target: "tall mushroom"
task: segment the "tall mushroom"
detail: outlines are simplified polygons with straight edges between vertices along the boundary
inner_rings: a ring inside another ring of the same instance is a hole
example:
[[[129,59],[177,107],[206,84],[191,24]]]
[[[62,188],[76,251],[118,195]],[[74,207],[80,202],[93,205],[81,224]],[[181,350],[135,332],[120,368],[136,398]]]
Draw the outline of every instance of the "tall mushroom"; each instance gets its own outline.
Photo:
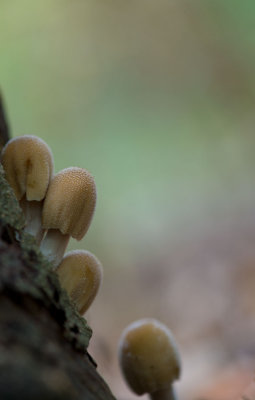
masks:
[[[102,280],[103,272],[101,264],[97,258],[93,254],[88,251],[82,250],[75,250],[67,253],[62,260],[56,270],[61,286],[65,289],[76,306],[80,314],[83,315],[91,305],[99,289]]]
[[[165,325],[154,319],[149,318],[136,321],[131,324],[124,330],[120,340],[119,349],[119,360],[122,372],[129,386],[136,394],[141,395],[147,393],[150,395],[151,400],[172,400],[177,398],[173,389],[173,382],[180,377],[181,365],[179,353],[173,336],[171,332]]]
[[[26,220],[26,226],[25,230],[36,237],[37,241],[40,242],[42,235],[41,220],[42,202],[46,194],[53,171],[53,158],[51,150],[43,140],[35,136],[29,135],[25,135],[9,140],[2,151],[1,160],[7,180],[13,189],[16,196],[25,214]]]
[[[42,225],[46,232],[40,246],[42,253],[56,266],[60,263],[69,240],[70,236],[78,240],[82,239],[88,230],[94,211],[96,203],[96,188],[93,176],[85,169],[76,167],[70,167],[61,171],[54,176],[50,183],[43,206],[42,217]]]

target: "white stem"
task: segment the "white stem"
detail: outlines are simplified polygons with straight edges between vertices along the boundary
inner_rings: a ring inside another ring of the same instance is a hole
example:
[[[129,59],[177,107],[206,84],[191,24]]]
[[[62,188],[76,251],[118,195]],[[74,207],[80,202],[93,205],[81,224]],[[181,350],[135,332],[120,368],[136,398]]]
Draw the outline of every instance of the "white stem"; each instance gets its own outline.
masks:
[[[149,396],[151,400],[177,400],[177,396],[175,391],[172,385],[168,387],[170,388],[163,389],[152,393]]]
[[[41,241],[44,233],[41,222],[42,210],[43,201],[28,201],[26,198],[22,197],[24,198],[20,201],[20,205],[24,213],[26,221],[25,231],[35,237],[37,244],[40,244]]]
[[[40,248],[41,251],[46,258],[56,267],[58,266],[62,259],[66,248],[68,244],[70,236],[68,235],[63,235],[59,230],[55,229],[51,229],[46,232],[46,233],[41,243]]]

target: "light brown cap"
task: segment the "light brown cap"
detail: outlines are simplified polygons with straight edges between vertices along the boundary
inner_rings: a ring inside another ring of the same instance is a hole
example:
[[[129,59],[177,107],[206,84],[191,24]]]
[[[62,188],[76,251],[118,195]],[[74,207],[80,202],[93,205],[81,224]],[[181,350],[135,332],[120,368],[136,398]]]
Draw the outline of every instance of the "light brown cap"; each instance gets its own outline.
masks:
[[[178,379],[180,375],[181,365],[179,353],[173,336],[171,332],[165,325],[154,319],[149,318],[136,321],[129,325],[124,331],[121,338],[119,348],[119,357],[120,365],[126,380],[132,390],[137,394],[152,393],[169,387],[174,380]]]
[[[93,301],[99,289],[102,279],[103,272],[101,264],[97,258],[93,254],[88,251],[82,250],[75,250],[67,253],[56,270],[62,287],[66,290],[73,302],[75,303],[80,314],[84,314]]]
[[[89,227],[94,211],[96,202],[96,188],[94,179],[90,173],[85,169],[74,167],[70,167],[61,171],[54,176],[50,183],[43,207],[42,216],[42,225],[44,229],[59,229],[63,235],[67,234],[78,240],[81,240],[87,231]]]
[[[25,135],[9,140],[2,151],[1,160],[6,176],[7,180],[13,189],[18,201],[25,195],[27,200],[31,201],[34,200],[39,201],[44,198],[53,172],[53,157],[50,149],[46,143],[41,139],[35,136]]]

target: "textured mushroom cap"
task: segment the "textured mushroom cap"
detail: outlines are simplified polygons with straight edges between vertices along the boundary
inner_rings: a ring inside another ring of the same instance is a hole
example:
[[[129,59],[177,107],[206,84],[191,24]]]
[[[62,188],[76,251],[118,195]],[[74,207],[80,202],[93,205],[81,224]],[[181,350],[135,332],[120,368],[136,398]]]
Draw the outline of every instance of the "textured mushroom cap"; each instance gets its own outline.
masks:
[[[82,239],[88,229],[94,212],[96,201],[96,188],[94,179],[90,173],[84,169],[76,167],[70,167],[61,171],[54,176],[50,183],[44,203],[42,214],[42,225],[44,229],[56,229],[60,230],[62,234],[67,234],[78,240]]]
[[[174,380],[178,379],[180,375],[181,365],[179,353],[173,336],[171,332],[165,325],[154,319],[142,319],[131,324],[125,329],[120,340],[119,351],[119,357],[120,365],[126,380],[132,390],[137,394],[151,393],[168,388]]]
[[[36,136],[25,135],[9,140],[2,151],[1,160],[6,176],[7,180],[13,189],[18,201],[25,195],[27,200],[31,201],[34,200],[39,201],[44,198],[53,172],[53,157],[50,149],[46,143]]]
[[[97,258],[93,254],[88,251],[82,250],[75,250],[67,253],[58,267],[57,266],[56,273],[58,274],[61,285],[67,292],[72,300],[76,305],[80,313],[84,314],[93,301],[99,289],[102,280],[103,272],[101,264]]]

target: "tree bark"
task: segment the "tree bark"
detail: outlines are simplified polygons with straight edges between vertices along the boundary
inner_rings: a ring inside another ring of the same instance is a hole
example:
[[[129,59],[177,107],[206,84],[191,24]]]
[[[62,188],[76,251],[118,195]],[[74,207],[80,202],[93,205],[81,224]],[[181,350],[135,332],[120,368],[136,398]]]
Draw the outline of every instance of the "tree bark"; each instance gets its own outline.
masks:
[[[6,114],[2,97],[0,92],[0,152],[2,148],[6,143],[9,139],[10,135],[9,128],[9,126],[7,122]]]
[[[71,303],[65,291],[61,289],[57,276],[52,270],[50,263],[42,256],[32,236],[23,232],[24,218],[18,203],[4,176],[3,170],[0,164],[0,396],[1,400],[18,400],[23,399],[30,400],[83,400],[115,400],[109,389],[97,372],[95,363],[86,351],[92,333],[85,319],[80,317]]]

